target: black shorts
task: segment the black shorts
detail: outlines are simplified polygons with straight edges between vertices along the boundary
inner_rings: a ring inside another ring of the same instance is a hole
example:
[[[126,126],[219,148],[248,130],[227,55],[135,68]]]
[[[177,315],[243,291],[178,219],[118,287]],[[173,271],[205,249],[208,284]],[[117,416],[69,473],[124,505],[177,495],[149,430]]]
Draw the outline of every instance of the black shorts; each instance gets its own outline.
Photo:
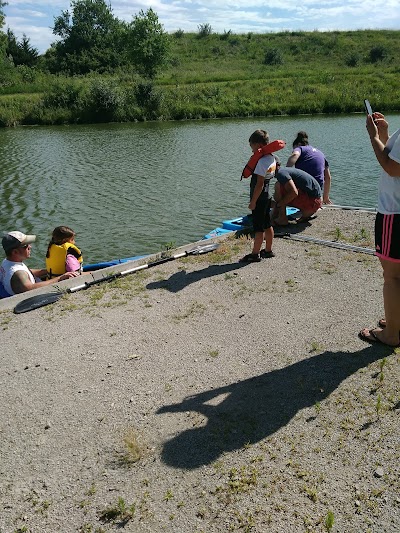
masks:
[[[385,215],[377,212],[375,223],[375,242],[376,256],[385,260],[396,262],[400,262],[400,214]]]
[[[254,232],[263,232],[267,229],[271,227],[270,210],[271,200],[266,193],[262,193],[258,199],[255,208],[252,212],[253,216],[253,226]]]

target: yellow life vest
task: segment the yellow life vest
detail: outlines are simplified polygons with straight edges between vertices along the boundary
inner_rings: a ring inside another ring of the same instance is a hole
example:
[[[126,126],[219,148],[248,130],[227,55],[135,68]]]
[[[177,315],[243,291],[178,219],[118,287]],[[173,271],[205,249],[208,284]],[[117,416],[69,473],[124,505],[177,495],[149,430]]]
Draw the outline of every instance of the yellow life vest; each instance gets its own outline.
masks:
[[[76,253],[73,253],[74,257],[78,255],[77,259],[82,264],[82,257],[81,250],[77,246],[69,242],[67,242],[61,245],[51,244],[49,252],[49,257],[46,257],[46,267],[48,274],[50,278],[58,276],[66,273],[66,267],[65,265],[68,252],[69,254],[69,249],[73,249]]]

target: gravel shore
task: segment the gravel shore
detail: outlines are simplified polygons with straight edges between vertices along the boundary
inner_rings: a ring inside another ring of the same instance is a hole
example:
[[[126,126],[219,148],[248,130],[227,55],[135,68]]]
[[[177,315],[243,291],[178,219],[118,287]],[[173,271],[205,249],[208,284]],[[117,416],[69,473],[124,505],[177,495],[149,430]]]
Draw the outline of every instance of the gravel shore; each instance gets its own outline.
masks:
[[[362,342],[356,335],[363,326],[374,326],[383,315],[381,267],[372,255],[280,238],[274,239],[275,258],[248,265],[238,264],[238,258],[251,250],[251,240],[231,237],[210,254],[175,261],[64,297],[56,303],[19,316],[4,308],[0,313],[1,337],[0,432],[0,533],[141,532],[146,533],[287,532],[393,533],[400,530],[400,393],[400,351]],[[291,232],[373,248],[373,213],[324,209],[307,225],[290,226]]]

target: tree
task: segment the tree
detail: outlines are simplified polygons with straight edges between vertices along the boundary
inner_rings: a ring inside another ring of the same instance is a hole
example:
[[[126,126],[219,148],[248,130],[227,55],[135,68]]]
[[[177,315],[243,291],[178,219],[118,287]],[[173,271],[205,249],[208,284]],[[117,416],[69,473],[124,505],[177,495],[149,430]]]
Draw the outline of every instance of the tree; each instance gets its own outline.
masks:
[[[135,67],[142,76],[152,79],[156,76],[157,72],[165,62],[168,53],[169,43],[168,36],[159,22],[157,14],[150,8],[145,13],[142,9],[139,14],[135,16],[128,29],[128,55]]]
[[[5,58],[5,54],[7,43],[7,36],[2,30],[5,21],[5,17],[4,13],[3,8],[7,3],[0,0],[0,63],[1,61],[2,63]]]
[[[13,62],[15,66],[21,65],[25,65],[31,67],[37,63],[39,54],[37,49],[31,46],[29,38],[24,34],[22,39],[19,43],[13,32],[8,28],[7,33],[7,47],[6,52],[9,57],[11,57]]]
[[[73,74],[84,74],[92,70],[101,72],[115,68],[122,63],[123,53],[123,41],[122,34],[125,30],[125,25],[112,15],[111,5],[106,4],[105,0],[71,0],[70,10],[62,11],[61,15],[54,18],[53,34],[60,37],[60,41],[53,43],[51,52],[47,55],[51,70],[65,70]]]

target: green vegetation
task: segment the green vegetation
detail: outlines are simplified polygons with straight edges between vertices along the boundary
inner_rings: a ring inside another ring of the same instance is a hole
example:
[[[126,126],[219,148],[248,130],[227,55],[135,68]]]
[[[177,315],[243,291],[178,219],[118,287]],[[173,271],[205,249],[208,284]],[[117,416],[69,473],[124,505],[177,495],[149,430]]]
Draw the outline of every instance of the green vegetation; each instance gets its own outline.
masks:
[[[25,35],[19,43],[12,32],[3,33],[4,18],[0,1],[0,125],[83,123],[118,121],[165,120],[278,115],[294,115],[308,113],[344,113],[362,111],[363,98],[368,96],[374,108],[387,111],[400,109],[400,95],[397,90],[399,70],[396,60],[400,52],[400,32],[392,30],[367,30],[340,32],[303,32],[299,31],[261,34],[233,34],[230,30],[220,34],[214,33],[209,24],[199,24],[197,33],[186,33],[180,29],[168,36],[153,9],[134,15],[131,23],[118,20],[105,0],[71,0],[71,8],[55,18],[53,32],[59,39],[40,57]]]
[[[117,502],[104,510],[100,515],[100,520],[104,522],[110,522],[114,523],[118,521],[125,524],[133,518],[135,514],[136,508],[136,503],[130,504],[132,505],[127,505],[125,501],[122,497],[119,497]]]

